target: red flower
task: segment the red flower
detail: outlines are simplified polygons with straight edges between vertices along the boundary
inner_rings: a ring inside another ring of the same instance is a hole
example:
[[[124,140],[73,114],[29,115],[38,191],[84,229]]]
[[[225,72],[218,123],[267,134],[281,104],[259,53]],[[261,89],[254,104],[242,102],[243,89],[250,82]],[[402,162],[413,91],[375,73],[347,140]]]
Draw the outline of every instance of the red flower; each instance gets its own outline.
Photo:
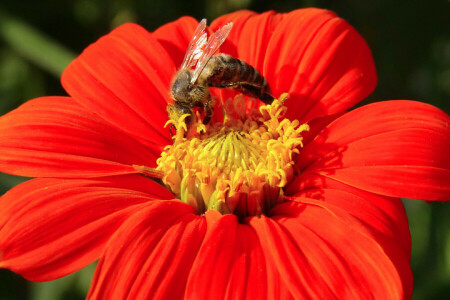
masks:
[[[294,161],[277,174],[287,174],[288,184],[271,185],[260,193],[241,193],[235,212],[241,215],[219,213],[222,209],[199,208],[175,199],[165,178],[165,188],[137,171],[155,167],[164,147],[172,143],[168,130],[163,128],[167,120],[168,89],[198,22],[187,16],[149,33],[137,25],[123,25],[87,48],[65,71],[61,82],[71,97],[45,97],[32,100],[0,118],[0,171],[16,175],[38,177],[9,190],[0,201],[0,265],[35,281],[50,280],[67,275],[100,258],[89,295],[91,299],[189,298],[193,299],[240,298],[397,299],[410,298],[412,291],[412,276],[410,268],[410,239],[407,219],[399,197],[433,200],[448,200],[450,176],[449,116],[433,106],[411,101],[385,101],[346,111],[372,92],[376,84],[374,63],[367,45],[351,26],[331,12],[317,9],[304,9],[285,14],[242,11],[221,17],[210,25],[213,30],[232,20],[234,27],[220,51],[241,59],[257,68],[267,79],[275,96],[288,92],[286,117],[298,125],[308,121],[310,132],[301,132]],[[215,194],[214,199],[225,199],[229,206],[233,187],[227,185]],[[188,190],[179,193],[188,203],[199,186],[183,182]],[[268,211],[259,201],[276,201]],[[218,91],[224,101],[229,91]],[[273,188],[281,198],[272,198]],[[280,140],[288,133],[284,128]]]

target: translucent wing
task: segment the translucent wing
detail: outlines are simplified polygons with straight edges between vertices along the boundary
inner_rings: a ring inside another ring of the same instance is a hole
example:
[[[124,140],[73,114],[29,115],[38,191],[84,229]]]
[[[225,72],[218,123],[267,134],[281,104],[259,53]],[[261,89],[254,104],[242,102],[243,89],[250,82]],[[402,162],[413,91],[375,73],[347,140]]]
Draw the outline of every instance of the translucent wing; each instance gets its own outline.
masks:
[[[209,38],[207,43],[204,49],[200,49],[201,54],[196,62],[195,68],[193,72],[193,75],[190,82],[194,83],[205,67],[208,62],[225,40],[232,28],[233,24],[230,22],[222,27],[218,30]]]
[[[196,65],[197,62],[203,52],[203,48],[204,48],[207,42],[207,34],[205,30],[206,26],[206,19],[202,19],[195,31],[193,37],[190,42],[188,48],[181,66],[181,69],[188,69]]]

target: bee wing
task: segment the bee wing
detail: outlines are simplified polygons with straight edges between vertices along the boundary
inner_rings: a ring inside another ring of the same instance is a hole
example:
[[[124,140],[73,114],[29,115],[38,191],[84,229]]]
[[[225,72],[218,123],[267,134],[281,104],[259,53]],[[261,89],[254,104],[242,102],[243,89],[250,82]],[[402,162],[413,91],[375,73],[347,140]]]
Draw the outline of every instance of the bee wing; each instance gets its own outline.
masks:
[[[207,42],[207,34],[205,30],[206,26],[206,19],[202,19],[198,25],[190,42],[188,48],[181,66],[181,69],[188,69],[194,66],[197,62]]]
[[[218,30],[209,38],[207,43],[204,49],[200,49],[202,55],[198,58],[190,83],[194,83],[205,67],[208,62],[215,53],[223,43],[227,37],[232,28],[233,24],[230,22],[222,27]]]

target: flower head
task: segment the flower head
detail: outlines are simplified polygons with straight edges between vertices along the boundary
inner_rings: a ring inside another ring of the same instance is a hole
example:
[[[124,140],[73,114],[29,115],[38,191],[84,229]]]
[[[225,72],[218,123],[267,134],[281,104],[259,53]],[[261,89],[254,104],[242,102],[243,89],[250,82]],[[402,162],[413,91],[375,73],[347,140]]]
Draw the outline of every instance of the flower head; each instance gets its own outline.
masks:
[[[229,100],[225,106],[225,120],[214,124],[209,128],[204,130],[205,134],[185,139],[178,136],[175,141],[173,146],[168,146],[157,161],[159,167],[155,168],[163,173],[163,183],[182,201],[192,205],[200,215],[213,208],[223,214],[235,214],[242,217],[249,216],[259,216],[264,213],[268,213],[273,207],[284,200],[283,188],[294,176],[294,158],[302,144],[301,133],[309,129],[308,125],[286,119],[281,120],[287,108],[283,106],[284,99],[274,101],[271,105],[261,106],[258,112],[241,110],[244,99],[241,95]]]
[[[449,115],[429,105],[405,100],[380,102],[347,111],[372,92],[376,84],[376,75],[371,53],[364,41],[351,26],[331,12],[317,9],[304,9],[285,14],[242,11],[223,16],[211,24],[213,31],[232,21],[234,26],[220,51],[238,58],[255,67],[267,80],[277,100],[268,105],[244,97],[234,90],[212,89],[215,105],[211,123],[206,126],[200,123],[201,111],[193,112],[194,125],[172,139],[165,125],[168,120],[169,87],[198,23],[192,18],[184,17],[151,33],[134,24],[123,25],[87,48],[65,71],[61,81],[70,97],[45,97],[32,100],[0,118],[0,171],[34,178],[12,189],[0,200],[0,267],[10,269],[31,280],[50,280],[69,274],[99,259],[89,295],[90,299],[130,298],[205,299],[238,298],[271,299],[287,298],[344,299],[402,299],[411,296],[410,239],[406,216],[399,197],[433,200],[448,200],[450,175]],[[182,131],[182,117],[176,127]]]

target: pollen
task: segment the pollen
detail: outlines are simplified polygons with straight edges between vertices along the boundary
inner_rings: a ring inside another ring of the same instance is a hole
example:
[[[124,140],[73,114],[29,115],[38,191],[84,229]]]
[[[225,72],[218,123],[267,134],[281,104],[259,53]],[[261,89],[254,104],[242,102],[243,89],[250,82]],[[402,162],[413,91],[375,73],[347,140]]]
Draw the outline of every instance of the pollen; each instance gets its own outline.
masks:
[[[294,177],[294,159],[303,145],[301,133],[310,129],[307,124],[301,124],[296,120],[284,119],[286,108],[283,104],[288,94],[283,94],[279,100],[274,100],[272,104],[245,110],[244,96],[240,95],[226,101],[223,107],[225,121],[213,123],[205,129],[200,122],[194,126],[195,133],[187,136],[176,134],[173,145],[166,146],[157,162],[158,166],[156,170],[162,173],[162,181],[180,200],[191,205],[201,214],[211,209],[216,210],[224,214],[235,214],[240,217],[257,216],[267,212],[276,205],[284,201],[283,187]],[[187,129],[183,124],[176,124],[178,128]]]

